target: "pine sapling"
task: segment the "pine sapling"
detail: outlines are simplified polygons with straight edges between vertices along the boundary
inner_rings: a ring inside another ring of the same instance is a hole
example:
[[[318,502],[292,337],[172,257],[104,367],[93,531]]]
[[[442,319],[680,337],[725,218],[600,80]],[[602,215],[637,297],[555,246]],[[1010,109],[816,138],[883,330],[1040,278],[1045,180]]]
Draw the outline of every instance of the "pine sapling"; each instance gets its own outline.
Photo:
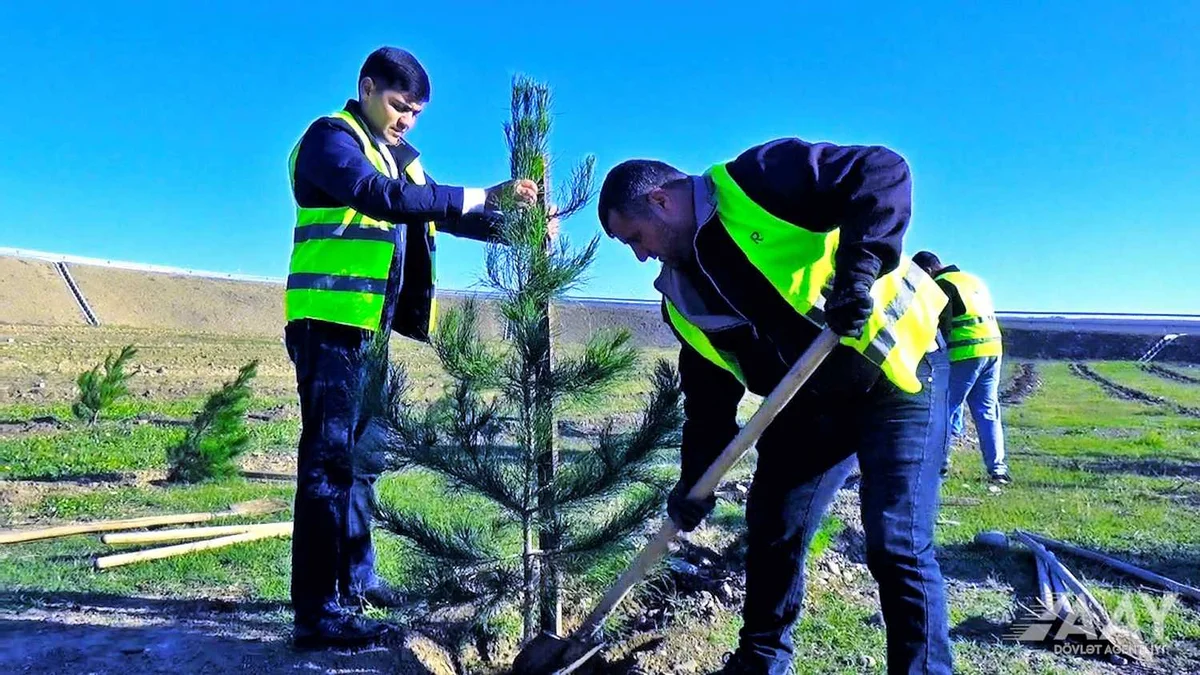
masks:
[[[256,376],[258,361],[254,360],[242,367],[236,378],[208,396],[202,410],[194,419],[184,439],[167,450],[168,470],[167,481],[190,483],[229,477],[237,473],[238,468],[234,460],[248,448],[250,438],[245,419],[252,392],[250,382]]]
[[[554,630],[563,597],[599,564],[633,545],[644,529],[658,517],[670,479],[660,468],[665,450],[677,447],[682,415],[678,373],[665,361],[656,366],[640,417],[630,428],[607,423],[591,447],[564,447],[557,437],[555,417],[574,404],[599,401],[635,373],[638,357],[627,330],[597,333],[578,351],[552,351],[555,336],[547,309],[580,283],[595,258],[599,236],[576,248],[563,236],[548,242],[549,222],[580,211],[593,198],[593,158],[581,161],[560,185],[553,210],[546,201],[523,208],[506,203],[501,241],[489,245],[484,280],[507,333],[502,343],[483,340],[475,301],[446,313],[433,340],[434,351],[451,381],[442,400],[422,410],[404,399],[402,374],[378,357],[372,359],[374,405],[364,405],[373,418],[355,454],[381,450],[391,470],[416,468],[439,475],[450,497],[472,500],[471,513],[449,523],[437,513],[426,513],[402,499],[383,497],[376,505],[379,526],[409,541],[420,572],[413,581],[429,607],[468,606],[474,627],[481,630],[501,613],[514,612],[527,639],[543,629]],[[505,126],[514,177],[528,177],[544,185],[548,163],[549,88],[520,77],[513,84],[512,119]]]
[[[133,345],[127,345],[117,354],[108,353],[104,362],[80,374],[77,379],[78,393],[76,401],[72,404],[72,412],[79,419],[95,426],[101,414],[110,408],[115,401],[128,394],[127,383],[134,373],[126,373],[125,367],[138,351]]]

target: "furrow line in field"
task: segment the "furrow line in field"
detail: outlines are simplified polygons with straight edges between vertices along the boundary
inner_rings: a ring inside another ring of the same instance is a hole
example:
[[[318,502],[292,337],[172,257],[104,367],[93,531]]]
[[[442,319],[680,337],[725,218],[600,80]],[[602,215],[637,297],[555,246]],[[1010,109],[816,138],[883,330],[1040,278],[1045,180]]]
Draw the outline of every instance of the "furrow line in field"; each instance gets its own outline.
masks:
[[[1192,408],[1178,404],[1162,397],[1149,394],[1140,390],[1117,383],[1099,374],[1084,363],[1071,363],[1069,367],[1072,373],[1079,377],[1092,381],[1104,388],[1109,394],[1117,398],[1136,401],[1162,407],[1182,415],[1200,418],[1200,409]]]
[[[1163,367],[1156,364],[1141,364],[1141,367],[1144,371],[1171,381],[1190,384],[1200,384],[1200,378],[1194,378],[1189,376]]]
[[[1039,389],[1043,383],[1035,365],[1031,363],[1022,363],[1018,365],[1019,372],[1014,378],[1010,386],[1000,393],[1000,403],[1011,406],[1020,404]]]

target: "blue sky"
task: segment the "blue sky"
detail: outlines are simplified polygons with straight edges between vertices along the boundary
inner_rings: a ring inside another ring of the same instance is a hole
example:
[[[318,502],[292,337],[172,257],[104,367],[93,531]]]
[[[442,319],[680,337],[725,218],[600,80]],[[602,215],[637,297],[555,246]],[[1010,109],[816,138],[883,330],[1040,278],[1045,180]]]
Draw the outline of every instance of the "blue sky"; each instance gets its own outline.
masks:
[[[905,249],[931,248],[988,280],[1001,310],[1200,312],[1200,4],[1193,2],[1091,2],[785,2],[661,3],[612,2],[562,3],[361,2],[338,11],[331,2],[13,2],[0,4],[0,149],[0,245],[273,277],[285,275],[293,216],[285,166],[289,150],[309,122],[352,97],[360,61],[375,47],[393,43],[421,57],[433,79],[433,100],[409,139],[422,150],[426,168],[441,182],[486,186],[508,176],[502,129],[511,77],[520,72],[550,83],[556,95],[555,155],[563,166],[594,153],[600,173],[629,156],[661,158],[693,173],[773,137],[889,145],[907,157],[914,171],[915,213]],[[653,264],[639,265],[626,249],[606,240],[584,294],[652,298]],[[462,289],[477,281],[484,259],[480,245],[442,237],[439,258],[442,285]],[[567,222],[566,232],[580,242],[599,231],[591,209]]]

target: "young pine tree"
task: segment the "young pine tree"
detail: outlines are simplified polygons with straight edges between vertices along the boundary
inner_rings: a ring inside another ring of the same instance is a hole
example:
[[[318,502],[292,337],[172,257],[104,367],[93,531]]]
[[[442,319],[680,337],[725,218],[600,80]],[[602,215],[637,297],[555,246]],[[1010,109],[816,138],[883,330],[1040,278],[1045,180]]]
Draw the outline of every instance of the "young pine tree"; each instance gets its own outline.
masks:
[[[167,450],[168,471],[167,480],[171,482],[192,483],[210,479],[225,478],[237,473],[238,468],[234,460],[248,448],[249,434],[245,422],[245,415],[252,393],[250,382],[256,376],[258,361],[254,360],[242,367],[236,378],[209,395],[202,410],[196,415],[183,441]]]
[[[138,351],[133,345],[127,345],[117,354],[108,353],[104,362],[80,374],[77,379],[78,395],[72,406],[72,413],[79,419],[94,426],[103,412],[110,408],[115,401],[128,394],[127,383],[134,374],[125,372],[125,367]],[[105,371],[101,375],[101,366]]]
[[[495,305],[505,326],[506,340],[499,344],[484,342],[478,327],[478,309],[474,301],[446,314],[434,339],[434,350],[452,381],[444,398],[420,412],[405,403],[405,375],[380,357],[371,360],[374,370],[363,405],[375,419],[367,428],[376,440],[358,443],[364,457],[381,448],[388,466],[398,469],[417,467],[442,475],[453,495],[469,495],[491,505],[468,522],[447,526],[397,501],[376,504],[380,526],[412,542],[425,561],[421,592],[432,606],[469,605],[480,623],[506,607],[519,607],[525,638],[531,637],[556,613],[561,583],[579,575],[600,557],[624,546],[659,513],[667,484],[652,468],[664,449],[677,446],[681,416],[678,377],[670,363],[659,362],[644,410],[632,429],[619,433],[607,424],[592,449],[572,450],[556,447],[554,414],[568,403],[595,402],[613,383],[628,379],[638,362],[627,331],[596,334],[576,356],[551,355],[550,303],[579,284],[595,256],[599,238],[576,250],[563,236],[548,244],[551,218],[564,218],[587,205],[592,196],[593,160],[589,157],[576,168],[560,191],[557,211],[544,201],[527,208],[505,205],[502,242],[489,245],[484,283],[494,293]],[[546,186],[550,97],[547,87],[519,77],[513,84],[512,120],[505,125],[514,177],[530,177]]]

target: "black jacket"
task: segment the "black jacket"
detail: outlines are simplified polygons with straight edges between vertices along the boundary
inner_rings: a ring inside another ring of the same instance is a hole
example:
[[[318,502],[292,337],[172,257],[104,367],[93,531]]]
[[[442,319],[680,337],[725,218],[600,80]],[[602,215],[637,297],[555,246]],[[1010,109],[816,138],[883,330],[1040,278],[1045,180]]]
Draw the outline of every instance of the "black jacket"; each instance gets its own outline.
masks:
[[[294,172],[293,193],[298,205],[309,208],[349,206],[371,217],[397,224],[397,246],[390,274],[381,324],[416,339],[426,340],[430,304],[435,288],[429,283],[435,250],[435,240],[427,236],[425,222],[434,221],[439,231],[465,238],[483,241],[496,237],[499,220],[494,216],[471,213],[463,215],[464,188],[440,185],[430,178],[425,186],[414,184],[403,171],[420,155],[416,149],[404,141],[390,149],[401,174],[399,179],[392,179],[380,173],[368,160],[356,136],[345,123],[334,118],[324,117],[312,123],[300,141]],[[357,101],[349,100],[345,107],[368,129]]]
[[[911,180],[907,164],[897,153],[878,146],[839,146],[790,138],[772,141],[746,151],[726,166],[732,178],[748,196],[777,218],[815,232],[828,232],[840,227],[840,242],[835,258],[834,286],[860,279],[871,281],[897,267],[911,212]],[[700,226],[696,239],[696,255],[706,277],[733,309],[747,319],[750,325],[710,336],[716,347],[735,352],[752,392],[767,395],[818,333],[818,329],[798,314],[749,262],[715,217]],[[736,410],[745,388],[730,374],[707,360],[682,341],[679,366],[685,400],[685,418],[682,443],[684,481],[694,481],[737,432]],[[876,367],[852,349],[840,346],[808,383],[792,405],[829,404],[871,388],[881,375]]]

